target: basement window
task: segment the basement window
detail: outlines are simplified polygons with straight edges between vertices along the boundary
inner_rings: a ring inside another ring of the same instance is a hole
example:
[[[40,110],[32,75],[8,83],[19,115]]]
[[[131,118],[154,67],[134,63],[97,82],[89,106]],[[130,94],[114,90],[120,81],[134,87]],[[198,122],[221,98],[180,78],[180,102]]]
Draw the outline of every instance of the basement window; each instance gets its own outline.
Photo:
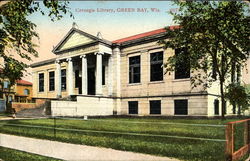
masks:
[[[161,114],[161,101],[159,100],[152,100],[154,101],[150,101],[150,114]]]
[[[175,115],[188,115],[188,100],[186,99],[182,99],[184,100],[174,100],[174,103]]]
[[[138,114],[138,101],[130,101],[128,102],[129,110],[129,114]]]
[[[163,79],[163,67],[162,69],[163,61],[163,52],[157,52],[155,53],[151,53],[150,56],[150,81],[162,81]]]

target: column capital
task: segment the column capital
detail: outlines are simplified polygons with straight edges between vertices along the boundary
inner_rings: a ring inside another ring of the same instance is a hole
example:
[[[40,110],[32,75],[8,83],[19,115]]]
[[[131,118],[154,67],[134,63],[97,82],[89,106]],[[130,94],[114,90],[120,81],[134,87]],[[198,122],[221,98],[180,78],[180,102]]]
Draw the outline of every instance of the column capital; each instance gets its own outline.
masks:
[[[85,55],[81,55],[80,58],[86,58],[86,53]]]
[[[95,52],[94,55],[104,55],[104,52]]]
[[[58,58],[57,60],[56,58],[55,63],[60,64],[60,60]]]
[[[72,61],[72,58],[67,58],[66,61]]]

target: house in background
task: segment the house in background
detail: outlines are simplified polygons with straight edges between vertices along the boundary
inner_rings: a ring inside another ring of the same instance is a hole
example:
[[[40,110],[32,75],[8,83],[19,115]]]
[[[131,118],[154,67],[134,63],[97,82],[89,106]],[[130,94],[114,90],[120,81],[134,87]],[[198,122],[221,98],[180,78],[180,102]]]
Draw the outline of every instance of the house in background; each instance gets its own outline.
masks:
[[[32,83],[28,81],[22,80],[17,80],[15,85],[12,87],[11,88],[9,92],[8,89],[9,82],[6,80],[1,81],[3,82],[2,85],[0,83],[0,88],[2,95],[1,97],[5,100],[7,100],[6,98],[8,94],[8,101],[11,102],[31,102],[32,100]]]
[[[187,53],[179,49],[166,49],[158,43],[159,40],[168,38],[165,33],[165,29],[160,29],[128,37],[113,41],[103,39],[100,33],[95,36],[80,30],[73,26],[66,35],[53,50],[56,58],[47,60],[32,64],[33,76],[33,96],[36,100],[43,99],[59,99],[51,102],[52,115],[57,116],[73,116],[96,115],[137,115],[142,116],[146,115],[159,116],[216,116],[221,115],[219,85],[216,81],[209,89],[204,89],[200,86],[192,88],[190,78],[191,75],[188,60],[178,65],[174,72],[169,72],[165,75],[162,66],[172,54],[176,54]],[[228,102],[227,114],[232,114],[232,110]],[[60,98],[75,98],[71,101],[65,100]],[[178,26],[171,26],[170,29],[178,28]]]
[[[24,80],[17,80],[17,81],[14,88],[15,95],[14,96],[14,102],[21,102],[25,103],[32,102],[32,83],[28,81]]]

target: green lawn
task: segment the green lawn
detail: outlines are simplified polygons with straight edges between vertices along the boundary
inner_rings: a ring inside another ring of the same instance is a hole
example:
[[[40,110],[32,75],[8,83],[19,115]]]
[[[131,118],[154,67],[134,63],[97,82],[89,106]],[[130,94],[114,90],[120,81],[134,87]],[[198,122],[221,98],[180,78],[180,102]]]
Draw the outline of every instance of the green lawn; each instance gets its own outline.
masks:
[[[228,120],[222,121],[218,119],[211,120],[201,119],[175,119],[153,118],[105,118],[101,119],[91,119],[86,121],[82,120],[72,120],[56,119],[56,128],[79,129],[74,131],[64,130],[56,130],[56,138],[54,135],[54,119],[22,120],[0,121],[0,132],[12,134],[59,141],[66,142],[111,148],[121,150],[131,151],[163,156],[178,158],[182,160],[202,161],[220,161],[224,160],[225,134],[225,129],[224,124],[233,120]],[[35,127],[22,127],[12,126],[16,124],[23,125],[42,126],[47,128]],[[208,140],[190,139],[191,138],[197,138],[206,139]],[[167,136],[177,136],[181,138],[173,138]],[[211,125],[221,125],[223,126],[212,126]],[[210,125],[206,127],[204,124]],[[11,126],[6,124],[12,124]]]
[[[0,145],[0,160],[3,159],[1,160],[8,161],[58,161],[60,160],[56,159],[51,158],[38,155],[24,152],[20,151],[7,148],[1,147]]]

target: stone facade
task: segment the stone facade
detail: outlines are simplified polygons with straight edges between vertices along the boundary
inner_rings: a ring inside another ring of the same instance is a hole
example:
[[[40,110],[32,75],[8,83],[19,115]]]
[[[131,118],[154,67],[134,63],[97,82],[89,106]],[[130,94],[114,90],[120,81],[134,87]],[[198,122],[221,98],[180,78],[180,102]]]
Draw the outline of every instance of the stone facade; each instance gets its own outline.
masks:
[[[221,114],[220,108],[219,89],[216,83],[210,88],[205,90],[201,87],[191,88],[190,78],[179,79],[175,79],[175,72],[168,72],[163,75],[163,79],[159,81],[151,81],[151,74],[150,57],[151,53],[163,52],[163,63],[176,52],[172,49],[165,49],[157,43],[159,39],[166,39],[163,29],[137,35],[111,42],[84,32],[73,27],[65,37],[52,51],[56,54],[56,58],[32,64],[33,72],[33,97],[38,98],[54,98],[62,99],[70,96],[75,96],[77,101],[64,101],[62,100],[52,101],[52,115],[57,116],[73,116],[96,115],[111,115],[115,114],[120,115],[137,115],[142,116],[151,115],[160,116],[158,115],[169,116],[177,115],[192,116],[212,116]],[[130,57],[140,56],[140,81],[136,83],[130,83],[130,69],[129,65]],[[50,80],[49,72],[55,71],[54,82],[54,89],[50,91]],[[62,70],[66,69],[66,89],[62,88],[63,84]],[[178,114],[178,105],[185,110],[184,114]],[[44,85],[44,89],[39,91],[39,83]],[[39,76],[40,72],[44,74],[43,81]],[[228,105],[228,114],[232,108]],[[129,113],[129,109],[135,111]],[[77,87],[76,84],[82,84]]]

